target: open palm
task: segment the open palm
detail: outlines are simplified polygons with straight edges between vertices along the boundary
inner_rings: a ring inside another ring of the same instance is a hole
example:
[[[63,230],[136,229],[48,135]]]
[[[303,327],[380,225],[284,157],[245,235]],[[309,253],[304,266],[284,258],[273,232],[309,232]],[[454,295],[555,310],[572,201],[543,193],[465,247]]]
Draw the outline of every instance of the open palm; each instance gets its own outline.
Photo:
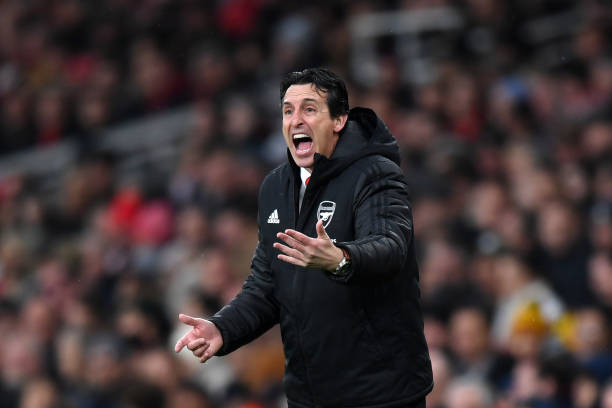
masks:
[[[201,362],[204,362],[214,355],[223,345],[223,340],[221,334],[215,325],[211,322],[207,320],[199,318],[195,318],[184,314],[179,314],[179,320],[188,325],[192,326],[192,329],[181,338],[175,345],[175,351],[178,353],[186,346],[195,356],[199,358]]]

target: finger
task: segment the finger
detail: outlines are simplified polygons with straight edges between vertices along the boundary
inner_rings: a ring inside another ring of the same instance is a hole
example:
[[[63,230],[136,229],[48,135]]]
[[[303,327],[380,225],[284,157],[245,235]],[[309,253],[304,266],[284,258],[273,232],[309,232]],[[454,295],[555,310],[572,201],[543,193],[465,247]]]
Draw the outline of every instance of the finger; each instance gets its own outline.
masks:
[[[199,324],[199,320],[190,316],[183,314],[179,314],[179,320],[184,323],[193,326],[195,326]]]
[[[281,251],[285,254],[291,257],[298,259],[303,260],[304,256],[304,254],[296,249],[291,248],[287,246],[283,245],[279,243],[275,243],[274,242],[273,247]]]
[[[208,342],[200,347],[194,350],[193,349],[193,353],[196,357],[200,358],[208,349],[210,345],[209,344]]]
[[[285,229],[285,235],[286,234],[293,238],[302,244],[306,245],[310,242],[311,238],[302,233],[299,232],[291,229],[287,229],[286,231]]]
[[[306,266],[306,264],[304,261],[294,258],[293,257],[281,254],[280,253],[277,257],[278,259],[283,261],[289,263],[299,266]]]
[[[279,232],[278,234],[277,232],[277,237],[282,240],[286,243],[291,247],[296,249],[302,252],[304,247],[301,243],[296,240],[288,235],[281,232]]]
[[[188,333],[182,337],[182,338],[178,340],[175,346],[175,352],[179,353],[188,342],[188,335],[189,333]]]
[[[212,358],[212,354],[210,350],[207,350],[200,358],[200,362],[203,363],[207,361],[211,356]]]
[[[187,348],[192,351],[196,350],[198,348],[204,344],[208,343],[207,342],[207,340],[203,338],[198,338],[192,341],[187,344]]]
[[[323,221],[321,220],[319,220],[316,225],[317,237],[321,239],[329,239],[324,227],[323,226]]]

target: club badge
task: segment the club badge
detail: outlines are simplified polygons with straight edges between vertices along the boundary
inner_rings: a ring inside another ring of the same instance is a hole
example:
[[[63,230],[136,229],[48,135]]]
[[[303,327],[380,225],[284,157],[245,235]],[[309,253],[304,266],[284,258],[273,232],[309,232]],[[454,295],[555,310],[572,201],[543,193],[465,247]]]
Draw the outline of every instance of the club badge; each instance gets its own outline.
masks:
[[[326,228],[330,223],[335,211],[336,203],[329,201],[322,201],[319,205],[317,212],[317,219],[323,221],[323,227]]]

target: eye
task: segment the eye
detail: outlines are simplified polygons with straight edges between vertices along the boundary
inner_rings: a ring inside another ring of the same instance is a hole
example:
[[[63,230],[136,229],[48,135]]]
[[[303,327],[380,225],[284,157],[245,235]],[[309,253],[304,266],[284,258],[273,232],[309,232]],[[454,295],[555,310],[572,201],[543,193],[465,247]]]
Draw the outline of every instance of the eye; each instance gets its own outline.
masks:
[[[284,115],[290,115],[292,112],[292,110],[290,109],[285,109],[283,112]]]
[[[316,111],[314,107],[306,107],[305,110],[308,113],[314,113]]]

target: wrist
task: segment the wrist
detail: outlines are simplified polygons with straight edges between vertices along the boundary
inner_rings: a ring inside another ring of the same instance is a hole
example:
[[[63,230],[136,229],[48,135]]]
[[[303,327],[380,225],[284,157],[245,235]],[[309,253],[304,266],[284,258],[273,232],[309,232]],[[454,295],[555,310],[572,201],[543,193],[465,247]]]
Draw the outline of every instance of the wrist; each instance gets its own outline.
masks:
[[[335,269],[331,271],[332,275],[341,277],[346,275],[349,273],[351,266],[351,262],[350,255],[347,250],[343,248],[339,248],[342,254],[342,258],[335,268]]]
[[[327,271],[332,272],[334,272],[340,263],[344,258],[345,257],[344,252],[341,248],[337,247],[335,247],[336,256],[334,258],[330,265],[328,266]]]

